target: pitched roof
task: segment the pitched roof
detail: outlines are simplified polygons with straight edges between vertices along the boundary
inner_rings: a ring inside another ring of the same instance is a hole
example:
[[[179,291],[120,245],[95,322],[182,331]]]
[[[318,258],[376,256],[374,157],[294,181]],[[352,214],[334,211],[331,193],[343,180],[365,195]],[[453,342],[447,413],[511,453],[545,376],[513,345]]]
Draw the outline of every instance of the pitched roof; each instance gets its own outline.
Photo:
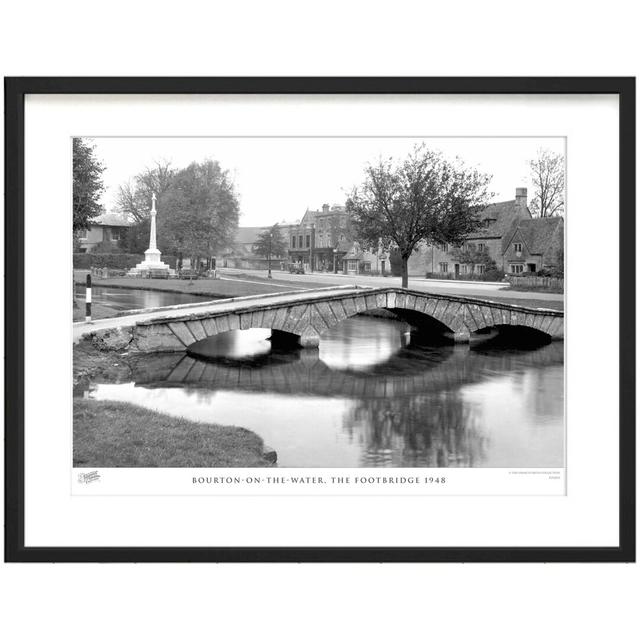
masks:
[[[238,227],[236,233],[234,240],[234,243],[239,244],[253,244],[257,242],[259,235],[271,227]]]
[[[349,248],[346,254],[342,259],[355,259],[360,260],[364,258],[364,254],[358,242],[348,243]]]
[[[135,224],[123,216],[115,213],[104,213],[91,221],[90,224],[94,224],[100,226],[107,226],[130,227]]]
[[[526,220],[520,220],[514,230],[519,232],[527,246],[529,252],[533,254],[543,254],[547,251],[555,233],[559,226],[563,224],[563,217],[548,217],[546,218],[534,218]],[[507,238],[507,245],[511,239]]]
[[[343,240],[339,241],[336,248],[338,252],[349,252],[352,247],[352,241],[346,240]]]
[[[346,216],[346,209],[344,205],[333,204],[327,211],[321,210],[313,210],[307,209],[300,222],[301,225],[308,225],[317,223],[317,219],[320,217],[329,217],[338,215],[342,215]]]
[[[516,221],[530,219],[531,215],[528,209],[519,206],[515,200],[501,202],[489,204],[480,214],[480,219],[487,222],[476,231],[468,235],[468,239],[491,238],[504,237],[511,229]]]

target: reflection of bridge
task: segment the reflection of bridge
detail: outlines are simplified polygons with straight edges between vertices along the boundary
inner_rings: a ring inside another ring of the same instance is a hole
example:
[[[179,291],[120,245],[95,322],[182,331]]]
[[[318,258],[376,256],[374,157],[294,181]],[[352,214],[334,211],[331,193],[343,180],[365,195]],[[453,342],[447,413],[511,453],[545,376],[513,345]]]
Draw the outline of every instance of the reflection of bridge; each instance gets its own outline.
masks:
[[[341,370],[331,369],[318,356],[316,351],[300,351],[264,357],[252,365],[240,362],[232,363],[201,360],[179,354],[160,354],[135,359],[130,363],[132,380],[138,385],[149,387],[190,387],[194,389],[237,390],[280,394],[379,399],[415,396],[456,388],[485,378],[489,371],[503,372],[563,364],[563,344],[552,344],[535,350],[514,352],[494,350],[489,354],[479,351],[454,348],[440,348],[443,357],[439,362],[423,356],[420,348],[406,347],[385,362],[366,371]]]
[[[227,331],[254,328],[265,328],[296,335],[303,347],[317,347],[321,336],[344,319],[368,311],[386,308],[415,326],[429,326],[451,333],[456,342],[469,342],[471,333],[492,327],[516,326],[544,333],[554,339],[562,339],[564,334],[564,313],[559,311],[529,308],[462,296],[442,295],[395,288],[366,288],[355,286],[346,286],[244,297],[200,304],[184,305],[128,316],[97,321],[93,325],[81,324],[74,326],[74,339],[93,332],[120,346],[139,351],[183,351],[200,341]]]

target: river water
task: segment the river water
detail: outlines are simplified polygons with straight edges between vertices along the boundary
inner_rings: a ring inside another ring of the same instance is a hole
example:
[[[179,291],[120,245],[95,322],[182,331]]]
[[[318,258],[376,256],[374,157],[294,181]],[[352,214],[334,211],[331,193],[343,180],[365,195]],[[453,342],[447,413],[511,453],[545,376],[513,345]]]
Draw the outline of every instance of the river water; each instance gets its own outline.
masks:
[[[322,338],[318,351],[279,346],[269,340],[270,331],[258,329],[232,332],[207,340],[197,357],[181,354],[158,354],[132,359],[127,376],[116,383],[93,381],[84,393],[98,400],[118,400],[189,419],[244,427],[257,433],[268,447],[275,449],[281,467],[564,467],[564,387],[563,342],[520,349],[489,342],[471,348],[434,342],[412,332],[410,326],[397,320],[359,316],[346,320]]]
[[[134,289],[92,286],[92,302],[99,303],[116,311],[120,311],[194,303],[207,301],[207,297],[198,296],[187,294],[162,291],[149,291]],[[84,303],[86,287],[76,284],[75,290],[76,301],[81,308]]]

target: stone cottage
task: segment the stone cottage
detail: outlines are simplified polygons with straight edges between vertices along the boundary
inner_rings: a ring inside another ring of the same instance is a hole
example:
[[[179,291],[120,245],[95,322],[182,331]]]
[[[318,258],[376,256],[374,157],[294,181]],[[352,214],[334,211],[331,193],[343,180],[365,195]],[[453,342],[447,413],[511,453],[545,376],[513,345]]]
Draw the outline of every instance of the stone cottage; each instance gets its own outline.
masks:
[[[409,276],[427,276],[432,273],[439,277],[464,278],[472,273],[481,275],[486,267],[486,259],[475,263],[469,262],[469,256],[482,254],[494,262],[499,270],[506,273],[534,272],[557,263],[558,248],[562,246],[563,218],[534,219],[527,205],[527,188],[517,188],[513,200],[489,204],[481,213],[481,225],[476,231],[469,235],[460,246],[446,244],[434,245],[423,244],[408,260]]]

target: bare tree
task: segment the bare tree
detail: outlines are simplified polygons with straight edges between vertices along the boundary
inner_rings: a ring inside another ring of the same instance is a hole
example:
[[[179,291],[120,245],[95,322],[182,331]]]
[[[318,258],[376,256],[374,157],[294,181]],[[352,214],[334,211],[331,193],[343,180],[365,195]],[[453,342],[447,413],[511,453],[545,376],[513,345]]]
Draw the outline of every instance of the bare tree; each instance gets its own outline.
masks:
[[[530,208],[534,216],[539,217],[561,216],[564,212],[564,193],[565,179],[564,156],[546,149],[539,149],[536,159],[530,161],[530,165],[533,184],[535,189],[534,196],[530,202]]]
[[[136,223],[140,223],[149,217],[149,204],[153,193],[160,200],[169,188],[175,172],[171,167],[171,162],[164,160],[155,160],[155,167],[147,168],[133,179],[119,186],[116,202],[118,210],[132,218]]]

